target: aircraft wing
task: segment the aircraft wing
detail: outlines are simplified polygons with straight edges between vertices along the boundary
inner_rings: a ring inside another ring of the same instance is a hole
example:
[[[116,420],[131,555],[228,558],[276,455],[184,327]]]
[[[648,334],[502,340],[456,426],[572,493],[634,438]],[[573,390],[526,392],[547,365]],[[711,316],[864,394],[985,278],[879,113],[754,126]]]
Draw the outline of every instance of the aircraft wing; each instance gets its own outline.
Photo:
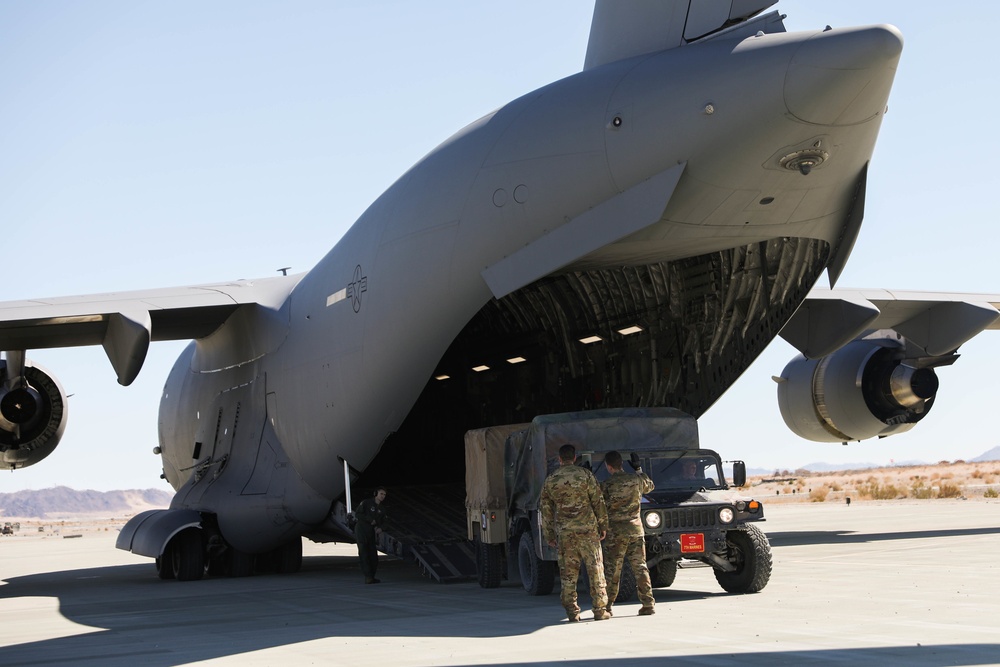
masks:
[[[1000,328],[1000,294],[946,293],[868,289],[816,289],[812,290],[806,300],[780,332],[781,336],[808,358],[814,359],[830,354],[865,331],[884,329],[895,330],[934,356],[950,353],[983,330]]]
[[[194,339],[209,335],[225,322],[238,308],[255,305],[278,308],[302,275],[194,286],[5,302],[0,303],[0,350],[8,353],[44,348],[103,345],[122,385],[129,385],[139,373],[151,341]]]

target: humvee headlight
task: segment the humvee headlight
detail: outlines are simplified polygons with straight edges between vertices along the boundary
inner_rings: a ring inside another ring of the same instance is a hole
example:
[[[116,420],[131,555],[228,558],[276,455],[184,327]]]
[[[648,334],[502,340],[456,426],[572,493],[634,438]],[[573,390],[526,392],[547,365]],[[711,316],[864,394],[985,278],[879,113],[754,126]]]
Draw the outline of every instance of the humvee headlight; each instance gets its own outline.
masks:
[[[644,521],[647,527],[654,529],[658,528],[661,524],[661,516],[656,512],[650,512],[645,514]]]
[[[719,510],[719,518],[721,523],[728,524],[732,522],[734,517],[734,513],[732,509],[728,507],[726,507]]]

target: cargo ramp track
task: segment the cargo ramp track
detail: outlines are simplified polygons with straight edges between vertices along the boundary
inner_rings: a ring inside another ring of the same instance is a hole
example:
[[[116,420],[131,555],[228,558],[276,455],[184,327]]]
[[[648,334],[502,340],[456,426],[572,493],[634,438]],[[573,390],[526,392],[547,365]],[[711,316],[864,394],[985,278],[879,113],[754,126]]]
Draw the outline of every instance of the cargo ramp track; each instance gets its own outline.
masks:
[[[416,562],[425,574],[442,583],[470,580],[477,577],[475,552],[472,543],[468,541],[464,485],[450,485],[390,487],[385,507],[386,518],[378,548],[385,553]]]

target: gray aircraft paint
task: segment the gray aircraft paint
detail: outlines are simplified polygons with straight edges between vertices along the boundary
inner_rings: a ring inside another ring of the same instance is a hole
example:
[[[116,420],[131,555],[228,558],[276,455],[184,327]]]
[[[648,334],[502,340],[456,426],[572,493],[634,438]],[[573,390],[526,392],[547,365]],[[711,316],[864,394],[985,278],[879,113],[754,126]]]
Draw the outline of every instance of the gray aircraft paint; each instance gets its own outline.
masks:
[[[797,263],[752,351],[728,350],[734,364],[698,402],[696,413],[708,407],[787,320],[826,265],[845,261],[861,218],[863,185],[902,45],[897,30],[884,26],[786,34],[774,14],[703,39],[656,52],[593,51],[586,70],[526,95],[464,128],[411,168],[374,203],[315,268],[304,275],[172,290],[1,304],[4,350],[103,343],[123,384],[134,378],[149,340],[195,338],[169,374],[161,405],[159,430],[165,477],[179,491],[172,505],[215,514],[225,539],[243,551],[263,551],[322,521],[344,489],[341,461],[364,471],[412,411],[450,347],[474,318],[496,301],[530,295],[540,279],[654,265],[719,253],[723,260],[760,250]],[[725,340],[702,352],[709,359],[727,346]],[[770,306],[757,302],[755,312],[762,318]],[[41,342],[36,333],[43,325],[50,338]],[[609,4],[599,2],[594,22]]]

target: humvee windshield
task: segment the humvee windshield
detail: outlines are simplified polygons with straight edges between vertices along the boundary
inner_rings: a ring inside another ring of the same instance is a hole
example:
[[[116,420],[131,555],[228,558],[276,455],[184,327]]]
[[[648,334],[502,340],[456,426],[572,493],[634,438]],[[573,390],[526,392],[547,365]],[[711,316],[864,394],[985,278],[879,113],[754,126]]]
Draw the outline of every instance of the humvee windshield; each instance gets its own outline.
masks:
[[[657,492],[670,490],[687,491],[726,489],[719,459],[714,455],[696,451],[662,451],[660,452],[639,452],[642,469],[653,481]],[[599,482],[608,478],[609,474],[604,464],[602,454],[595,451],[592,455],[594,473]],[[628,454],[623,453],[625,471],[632,472],[628,462]]]

